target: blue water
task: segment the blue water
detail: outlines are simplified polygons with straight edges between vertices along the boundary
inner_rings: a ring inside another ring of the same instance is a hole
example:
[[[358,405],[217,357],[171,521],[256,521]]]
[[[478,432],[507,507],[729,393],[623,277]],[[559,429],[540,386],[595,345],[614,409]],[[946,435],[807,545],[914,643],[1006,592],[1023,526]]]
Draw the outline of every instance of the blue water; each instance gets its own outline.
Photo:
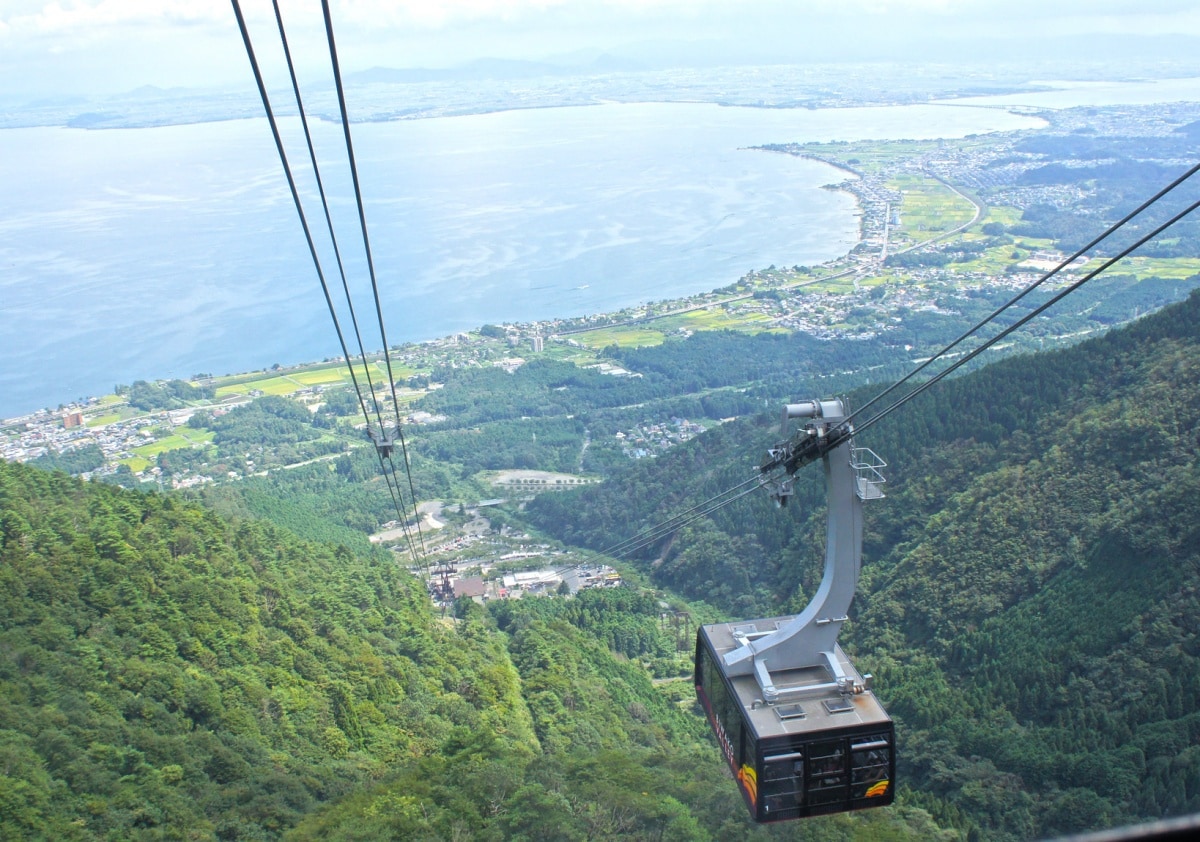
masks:
[[[1136,81],[1037,81],[1030,84],[1045,85],[1053,89],[1045,91],[982,97],[958,98],[951,103],[1002,106],[1018,106],[1055,109],[1083,106],[1103,107],[1119,105],[1141,105],[1157,103],[1188,102],[1200,101],[1200,78],[1188,77],[1169,79],[1151,79]]]
[[[535,320],[585,314],[714,289],[767,265],[815,264],[843,255],[858,239],[857,207],[849,195],[819,188],[846,175],[817,162],[745,148],[766,143],[840,139],[952,137],[1039,124],[996,109],[926,106],[821,110],[777,110],[655,103],[534,110],[352,126],[389,343],[426,340],[492,322]],[[265,119],[130,130],[14,129],[0,132],[0,418],[104,392],[131,380],[225,373],[324,358],[339,353],[333,329]],[[341,161],[341,127],[321,123],[317,140],[360,316],[373,323],[374,315],[348,171]],[[297,123],[286,124],[292,159],[312,208],[314,231],[324,231]],[[381,347],[378,331],[364,336],[369,349]],[[330,255],[330,283],[340,284]]]

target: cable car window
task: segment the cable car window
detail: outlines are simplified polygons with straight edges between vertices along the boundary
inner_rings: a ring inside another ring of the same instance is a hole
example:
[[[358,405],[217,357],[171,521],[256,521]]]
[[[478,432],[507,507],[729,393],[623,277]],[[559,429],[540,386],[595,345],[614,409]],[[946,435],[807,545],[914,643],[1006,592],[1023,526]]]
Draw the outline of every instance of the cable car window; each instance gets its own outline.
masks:
[[[796,751],[789,754],[780,754],[774,757],[764,757],[762,761],[762,793],[768,795],[780,795],[795,794],[798,801],[804,787],[804,753]]]
[[[809,767],[808,788],[810,804],[821,804],[846,799],[847,773],[846,765],[847,755],[842,740],[834,742],[813,743],[809,748]]]
[[[794,811],[803,806],[804,754],[798,751],[786,754],[763,757],[763,774],[760,783],[760,791],[764,800],[764,811],[769,819],[788,810]]]
[[[856,739],[851,742],[852,797],[858,798],[882,796],[888,794],[891,763],[891,745],[885,734]]]

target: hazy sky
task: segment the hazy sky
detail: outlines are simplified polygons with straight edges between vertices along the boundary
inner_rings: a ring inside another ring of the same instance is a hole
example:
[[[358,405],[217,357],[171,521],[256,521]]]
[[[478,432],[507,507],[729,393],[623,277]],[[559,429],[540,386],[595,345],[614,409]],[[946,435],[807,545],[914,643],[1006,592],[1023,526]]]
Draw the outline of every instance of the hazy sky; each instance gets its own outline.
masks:
[[[1138,3],[1107,0],[767,0],[333,0],[333,14],[343,68],[350,71],[373,67],[445,67],[482,57],[541,59],[576,53],[587,55],[605,52],[671,61],[764,62],[933,56],[949,61],[994,54],[998,59],[1053,57],[1060,46],[1102,59],[1105,50],[1131,48],[1153,56],[1157,37],[1168,36],[1176,54],[1187,55],[1189,38],[1200,55],[1200,4],[1192,0],[1146,0]],[[247,64],[229,1],[215,0],[0,0],[0,97],[118,92],[144,85],[199,87],[247,82]],[[319,0],[284,0],[283,8],[295,54],[312,64],[324,55],[323,33]],[[263,0],[243,0],[256,40],[274,37],[271,5]]]

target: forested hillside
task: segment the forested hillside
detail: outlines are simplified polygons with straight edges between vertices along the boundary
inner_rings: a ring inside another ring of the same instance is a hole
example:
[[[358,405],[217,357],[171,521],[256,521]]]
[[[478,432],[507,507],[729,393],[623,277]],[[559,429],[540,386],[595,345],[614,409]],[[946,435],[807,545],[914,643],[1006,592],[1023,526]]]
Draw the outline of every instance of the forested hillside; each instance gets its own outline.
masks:
[[[423,839],[1030,838],[1200,809],[1200,525],[1197,424],[1200,419],[1200,295],[1070,350],[1007,360],[941,385],[863,436],[889,463],[889,498],[868,508],[865,573],[846,642],[898,721],[901,785],[897,807],[783,827],[753,828],[696,710],[686,678],[655,687],[650,678],[677,665],[676,638],[659,623],[660,597],[635,589],[461,607],[458,621],[435,617],[423,587],[385,554],[310,541],[245,515],[254,508],[281,522],[304,522],[312,535],[339,518],[318,484],[294,503],[264,487],[232,507],[234,521],[172,496],[137,493],[18,465],[0,464],[0,794],[0,837],[26,839]],[[792,506],[780,512],[755,495],[667,537],[639,559],[649,577],[694,600],[695,616],[756,615],[802,607],[816,586],[822,539],[820,471],[805,471]],[[599,548],[745,479],[777,432],[773,413],[727,424],[587,490],[542,496],[528,510],[546,532]],[[336,485],[359,461],[341,457],[311,473]]]
[[[673,654],[676,641],[658,628],[658,600],[632,590],[506,602],[493,618],[468,600],[457,622],[435,618],[424,588],[385,554],[357,556],[340,546],[302,541],[265,521],[225,521],[204,508],[159,494],[141,494],[14,464],[0,466],[0,839],[539,839],[621,838],[667,840],[775,837],[752,827],[693,707],[687,681],[656,690],[641,660]],[[830,818],[806,827],[801,838],[926,839],[941,832],[919,806],[871,816]]]
[[[0,466],[0,839],[588,839],[891,839],[966,838],[1019,840],[1200,809],[1200,511],[1197,503],[1200,406],[1200,294],[1185,302],[1068,350],[1009,359],[941,384],[862,436],[888,462],[889,497],[868,507],[864,577],[845,641],[898,721],[901,785],[896,807],[772,828],[752,828],[695,706],[686,676],[655,685],[651,676],[679,676],[678,639],[661,624],[662,594],[640,588],[459,606],[458,619],[436,617],[422,584],[354,532],[382,517],[364,448],[245,485],[241,494],[207,492],[229,517],[173,496],[142,494],[19,465]],[[654,583],[690,599],[694,620],[799,610],[816,588],[823,536],[821,471],[802,473],[792,506],[780,512],[756,494],[681,529],[632,559]],[[719,425],[656,459],[615,466],[604,484],[538,498],[522,516],[561,541],[600,549],[746,479],[778,432],[775,411]],[[544,404],[560,414],[572,389],[590,394],[595,428],[612,389],[611,408],[672,372],[688,348],[708,349],[708,339],[626,355],[648,374],[640,384],[533,365],[478,424],[502,424]],[[417,460],[418,479],[434,488],[461,482],[461,472],[425,455]],[[692,362],[698,388],[728,388],[702,357]],[[739,347],[789,353],[783,339],[736,337]],[[263,410],[285,423],[292,407],[266,402]],[[235,439],[245,431],[231,417],[218,432]],[[449,428],[432,445],[454,447]],[[721,400],[762,395],[730,389]]]
[[[0,735],[4,755],[0,838],[271,838],[323,801],[337,798],[387,774],[397,760],[431,754],[458,729],[493,731],[517,750],[533,752],[537,745],[514,672],[497,641],[485,637],[466,647],[430,617],[423,588],[377,558],[357,558],[343,549],[302,542],[263,522],[225,523],[206,511],[155,495],[141,495],[0,463]]]
[[[889,498],[868,508],[864,579],[847,636],[863,668],[877,674],[877,691],[897,717],[903,777],[939,819],[990,839],[1022,839],[1200,809],[1200,605],[1200,518],[1197,458],[1200,399],[1200,296],[1118,331],[1067,350],[1005,361],[941,385],[871,430],[863,440],[888,460]],[[817,585],[822,540],[820,471],[810,468],[800,480],[794,506],[780,513],[765,499],[747,498],[645,550],[640,561],[656,580],[743,617],[800,608]],[[602,548],[744,480],[776,433],[766,417],[712,432],[649,466],[636,466],[604,486],[539,500],[529,509],[540,526],[566,539]],[[873,393],[866,389],[851,400],[860,404]]]

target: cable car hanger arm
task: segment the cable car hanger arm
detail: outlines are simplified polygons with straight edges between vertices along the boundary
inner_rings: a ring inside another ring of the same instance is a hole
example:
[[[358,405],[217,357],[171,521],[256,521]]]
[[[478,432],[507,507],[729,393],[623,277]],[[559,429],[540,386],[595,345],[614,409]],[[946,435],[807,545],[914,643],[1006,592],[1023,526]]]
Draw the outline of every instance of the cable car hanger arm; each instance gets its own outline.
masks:
[[[760,470],[766,472],[782,468],[790,474],[819,458],[825,463],[828,503],[826,557],[823,578],[816,594],[804,611],[770,633],[734,634],[741,645],[723,656],[724,665],[731,675],[755,673],[767,704],[798,693],[777,686],[770,677],[771,669],[784,670],[815,666],[825,667],[840,691],[847,693],[861,692],[863,688],[845,675],[835,654],[836,636],[847,619],[861,567],[862,500],[883,497],[878,469],[884,465],[873,453],[863,462],[852,445],[853,430],[845,421],[850,413],[842,400],[816,400],[787,405],[782,413],[785,425],[790,419],[806,419],[806,423],[786,441],[771,449]],[[781,504],[791,488],[783,488]]]

